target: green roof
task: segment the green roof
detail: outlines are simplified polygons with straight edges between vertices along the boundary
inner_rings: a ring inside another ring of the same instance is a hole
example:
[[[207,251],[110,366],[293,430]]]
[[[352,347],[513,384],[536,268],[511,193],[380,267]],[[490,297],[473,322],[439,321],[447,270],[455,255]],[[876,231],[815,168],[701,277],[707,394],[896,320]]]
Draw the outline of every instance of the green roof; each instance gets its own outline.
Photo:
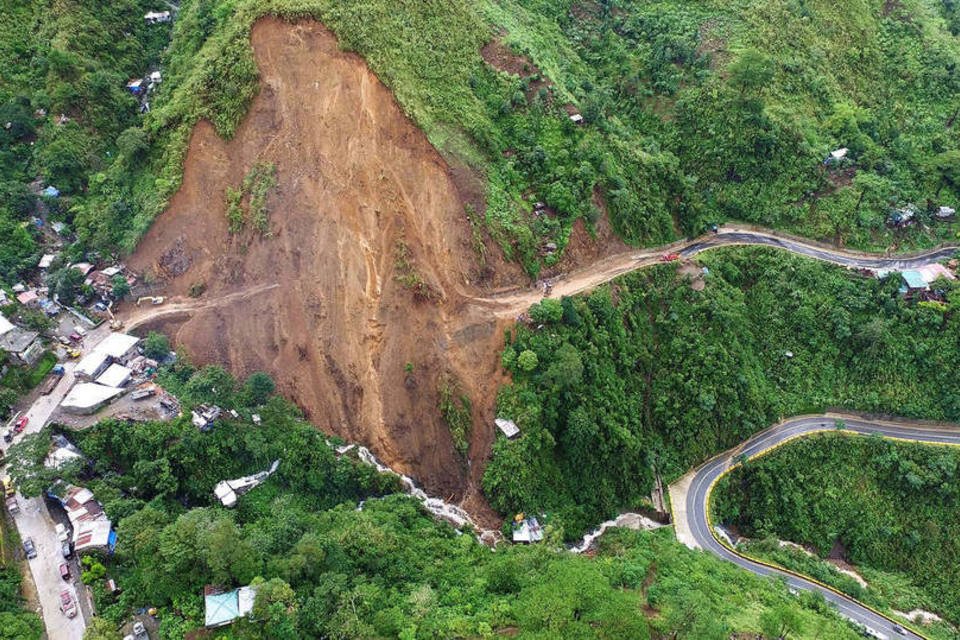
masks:
[[[205,627],[214,627],[227,624],[240,617],[239,602],[237,590],[233,590],[228,592],[219,594],[205,596]]]
[[[922,274],[917,271],[912,270],[902,271],[902,277],[909,289],[922,289],[927,287],[927,284],[922,275]]]

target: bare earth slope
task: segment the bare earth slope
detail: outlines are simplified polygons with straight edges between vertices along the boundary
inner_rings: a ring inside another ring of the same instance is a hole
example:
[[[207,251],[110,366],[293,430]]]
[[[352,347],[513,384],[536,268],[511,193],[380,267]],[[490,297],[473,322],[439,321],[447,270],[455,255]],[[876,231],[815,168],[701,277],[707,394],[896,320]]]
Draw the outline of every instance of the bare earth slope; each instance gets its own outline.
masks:
[[[239,376],[261,369],[275,376],[280,391],[300,404],[317,426],[366,444],[388,464],[419,479],[434,494],[463,497],[468,473],[437,410],[437,377],[448,370],[461,379],[469,395],[493,393],[497,376],[494,321],[485,321],[466,333],[449,328],[448,317],[461,327],[471,323],[463,295],[476,295],[469,283],[477,272],[469,242],[469,228],[447,165],[359,56],[339,51],[334,36],[316,22],[288,23],[266,18],[254,25],[252,42],[261,76],[261,91],[232,141],[220,140],[209,123],[201,122],[192,135],[181,189],[130,260],[132,267],[156,274],[168,295],[185,297],[194,284],[207,287],[200,299],[222,300],[189,315],[172,313],[156,321],[200,363],[228,363]],[[224,189],[238,186],[251,166],[260,161],[276,164],[278,185],[268,198],[271,238],[252,230],[230,235],[226,222]],[[439,301],[419,301],[397,279],[397,244],[406,244],[417,273],[441,295]],[[448,347],[460,361],[449,363]],[[489,442],[474,442],[475,448],[485,449]]]

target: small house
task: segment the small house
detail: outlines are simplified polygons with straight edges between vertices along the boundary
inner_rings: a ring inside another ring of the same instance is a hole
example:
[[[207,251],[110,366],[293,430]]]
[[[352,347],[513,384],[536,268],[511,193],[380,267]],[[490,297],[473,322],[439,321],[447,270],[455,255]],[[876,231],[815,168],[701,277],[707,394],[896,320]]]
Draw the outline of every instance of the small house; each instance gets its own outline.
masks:
[[[52,186],[48,186],[42,190],[41,194],[46,197],[51,198],[58,198],[60,195],[60,191],[56,187]]]
[[[81,272],[85,276],[89,275],[91,271],[95,268],[93,264],[85,262],[75,263],[70,267]]]
[[[915,270],[902,271],[901,276],[903,283],[901,287],[901,292],[906,293],[910,293],[920,291],[925,291],[929,289],[928,285],[921,273]]]
[[[166,23],[171,21],[171,15],[169,11],[157,12],[150,11],[144,15],[144,19],[147,24],[153,24]]]
[[[118,362],[124,362],[129,358],[135,354],[137,345],[141,340],[128,334],[113,332],[97,345],[95,352],[101,353],[106,355]]]
[[[215,405],[208,405],[200,404],[191,413],[192,423],[201,431],[208,431],[213,428],[215,421],[221,414],[221,408]]]
[[[830,152],[830,153],[824,161],[824,165],[829,166],[835,165],[840,163],[847,155],[850,149],[846,148],[839,148]]]
[[[511,420],[499,418],[495,418],[495,424],[498,428],[508,439],[512,439],[519,435],[520,431],[517,425]]]
[[[6,352],[14,362],[24,365],[32,365],[38,361],[44,350],[39,338],[39,333],[35,331],[29,331],[15,326],[11,329],[7,330],[0,335],[0,350]]]
[[[37,307],[38,305],[39,296],[36,290],[30,289],[22,292],[17,295],[17,299],[20,304],[29,307]]]
[[[574,113],[569,116],[570,120],[575,124],[579,125],[583,123],[584,120],[582,115],[578,113]]]
[[[949,219],[953,218],[956,212],[954,208],[947,206],[940,206],[935,214],[938,219]]]
[[[512,529],[512,540],[516,543],[532,543],[542,541],[544,536],[543,530],[541,525],[537,518],[532,516],[524,518],[524,514],[518,514],[514,520]]]
[[[121,388],[129,382],[132,374],[131,369],[118,364],[111,364],[96,380],[97,383],[108,387]]]
[[[123,392],[119,389],[89,382],[82,382],[75,385],[63,400],[61,406],[64,411],[77,415],[89,415],[94,413]]]
[[[109,355],[95,350],[85,356],[79,361],[74,370],[74,374],[78,380],[85,380],[92,381],[98,377],[109,367],[111,363]]]
[[[135,79],[129,81],[126,85],[127,89],[134,95],[140,95],[143,90],[143,79]]]
[[[56,257],[56,254],[44,254],[41,258],[38,264],[39,268],[44,270],[49,268],[52,264]]]
[[[208,585],[204,587],[204,609],[205,627],[214,628],[227,625],[242,617],[249,616],[252,612],[257,590],[257,586],[247,586],[229,591],[225,591],[217,587]]]
[[[162,75],[160,71],[154,71],[149,74],[149,81],[154,84],[158,84],[162,82]]]

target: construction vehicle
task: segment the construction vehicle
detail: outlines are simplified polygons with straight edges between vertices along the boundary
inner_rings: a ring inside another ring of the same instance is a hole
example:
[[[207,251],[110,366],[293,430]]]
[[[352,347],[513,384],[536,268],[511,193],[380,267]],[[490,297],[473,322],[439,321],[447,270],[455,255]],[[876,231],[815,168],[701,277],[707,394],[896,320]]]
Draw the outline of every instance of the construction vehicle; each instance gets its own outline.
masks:
[[[16,491],[15,484],[10,476],[4,476],[0,481],[2,484],[2,486],[5,498],[13,497]]]
[[[112,330],[119,330],[123,328],[123,322],[117,319],[112,312],[113,299],[108,304],[105,311],[109,315],[110,321],[110,325],[109,325]]]
[[[136,303],[138,307],[144,301],[150,301],[152,305],[159,305],[164,302],[165,298],[161,296],[145,296],[139,298]]]

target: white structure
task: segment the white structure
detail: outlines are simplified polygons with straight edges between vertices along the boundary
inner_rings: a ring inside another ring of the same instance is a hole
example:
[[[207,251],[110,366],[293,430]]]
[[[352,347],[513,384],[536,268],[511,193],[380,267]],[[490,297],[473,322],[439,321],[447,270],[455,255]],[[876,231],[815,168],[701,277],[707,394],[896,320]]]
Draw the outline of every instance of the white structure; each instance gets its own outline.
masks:
[[[955,215],[956,211],[953,207],[945,206],[940,206],[936,214],[936,217],[943,219],[951,218]]]
[[[147,24],[154,24],[170,22],[171,20],[171,15],[169,11],[157,12],[150,11],[143,16]]]
[[[583,123],[583,117],[580,113],[576,113],[569,116],[570,120],[575,124],[579,124],[578,125]]]
[[[97,383],[110,387],[119,388],[124,386],[130,381],[132,372],[130,368],[117,364],[111,364],[97,379]]]
[[[79,361],[74,370],[74,374],[78,379],[85,380],[93,380],[99,376],[110,364],[110,357],[106,354],[97,351],[93,351],[85,356]]]
[[[513,527],[512,538],[513,542],[527,543],[540,542],[543,538],[543,530],[537,518],[531,516],[514,523]]]
[[[154,71],[149,74],[149,79],[151,83],[158,84],[162,82],[162,75],[160,71]]]
[[[225,592],[209,586],[204,588],[205,627],[213,628],[227,625],[240,618],[251,614],[255,600],[257,588],[256,586],[248,586]]]
[[[512,420],[497,418],[495,420],[495,424],[508,439],[512,439],[518,435],[520,431],[516,424]]]
[[[37,265],[41,269],[48,269],[51,265],[56,257],[56,254],[44,254]]]
[[[118,395],[123,392],[119,389],[105,386],[98,384],[85,382],[76,384],[70,391],[61,403],[63,410],[69,413],[83,415],[92,414]]]
[[[139,338],[127,334],[112,332],[93,350],[97,353],[105,354],[115,360],[122,361],[132,355],[135,351],[135,347],[140,342]]]
[[[72,525],[74,550],[79,553],[86,550],[99,548],[111,550],[115,543],[115,535],[112,530],[112,524],[105,514],[100,503],[95,500],[94,495],[89,489],[70,485],[66,485],[62,496],[57,496],[66,511]]]
[[[16,327],[0,313],[0,337]]]
[[[838,148],[830,153],[830,157],[837,161],[843,159],[848,153],[848,148]]]
[[[219,482],[214,489],[214,493],[224,506],[229,507],[235,506],[239,496],[248,492],[252,489],[266,481],[269,476],[276,472],[279,464],[279,460],[275,460],[269,469],[252,475],[232,480],[227,480]]]

